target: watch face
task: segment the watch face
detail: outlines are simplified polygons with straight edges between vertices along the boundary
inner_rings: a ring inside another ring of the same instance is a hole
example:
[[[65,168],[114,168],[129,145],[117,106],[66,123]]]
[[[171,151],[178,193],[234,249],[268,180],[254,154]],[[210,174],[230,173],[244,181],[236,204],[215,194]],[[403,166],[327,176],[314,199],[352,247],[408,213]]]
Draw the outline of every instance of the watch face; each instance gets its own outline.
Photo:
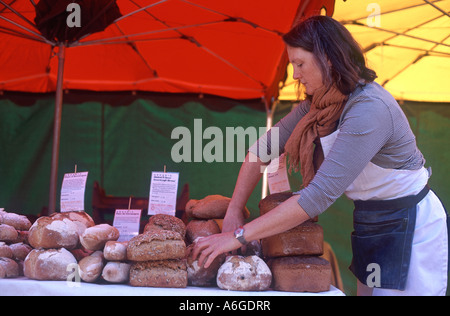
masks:
[[[242,228],[238,228],[235,232],[236,239],[237,238],[242,237],[244,232],[244,229]]]

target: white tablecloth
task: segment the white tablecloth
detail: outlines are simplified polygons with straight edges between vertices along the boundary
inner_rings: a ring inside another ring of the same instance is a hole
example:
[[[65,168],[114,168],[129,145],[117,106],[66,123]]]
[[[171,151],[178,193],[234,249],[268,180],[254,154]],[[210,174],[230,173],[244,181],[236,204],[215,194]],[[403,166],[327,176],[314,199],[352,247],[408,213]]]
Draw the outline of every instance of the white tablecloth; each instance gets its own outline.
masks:
[[[196,297],[207,296],[306,296],[344,296],[344,293],[332,286],[329,292],[315,293],[302,293],[271,291],[255,292],[227,291],[216,288],[189,287],[181,289],[169,288],[164,288],[134,287],[122,284],[103,284],[77,283],[62,281],[39,281],[31,280],[23,277],[16,279],[0,279],[0,296],[192,296]]]

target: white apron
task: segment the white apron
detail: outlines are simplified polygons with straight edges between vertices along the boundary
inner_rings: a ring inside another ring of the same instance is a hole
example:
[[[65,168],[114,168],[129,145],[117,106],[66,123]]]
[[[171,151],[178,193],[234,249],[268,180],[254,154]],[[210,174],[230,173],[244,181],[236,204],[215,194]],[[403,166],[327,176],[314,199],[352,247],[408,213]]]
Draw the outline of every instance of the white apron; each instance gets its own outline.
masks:
[[[415,296],[419,295],[430,296],[446,295],[447,284],[448,250],[447,215],[438,197],[431,190],[417,206],[417,212],[410,264],[405,291],[392,290],[377,288],[370,288],[358,281],[358,286],[362,286],[364,291],[376,296],[402,295],[407,296]],[[419,170],[407,170],[385,169],[369,162],[363,171],[347,189],[345,193],[347,197],[353,200],[390,200],[417,194],[423,189],[431,175],[427,169],[423,168]],[[320,140],[326,157],[335,141],[340,130]]]

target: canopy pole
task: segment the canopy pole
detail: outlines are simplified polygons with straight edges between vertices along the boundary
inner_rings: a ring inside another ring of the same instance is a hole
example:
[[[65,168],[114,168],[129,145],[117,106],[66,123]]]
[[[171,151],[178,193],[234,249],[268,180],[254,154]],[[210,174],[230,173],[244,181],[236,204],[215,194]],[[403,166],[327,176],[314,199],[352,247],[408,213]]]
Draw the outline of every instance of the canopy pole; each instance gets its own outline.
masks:
[[[59,154],[60,142],[61,122],[62,114],[63,92],[63,78],[64,74],[65,52],[66,47],[64,43],[58,43],[59,50],[57,55],[58,57],[58,71],[56,92],[53,137],[52,159],[51,172],[50,184],[49,203],[49,215],[56,212],[56,198],[57,186],[58,170]]]
[[[267,115],[266,118],[266,130],[268,131],[272,128],[273,124],[273,119],[276,107],[278,102],[274,102],[274,98],[269,99],[271,100],[264,99],[266,110]],[[269,195],[268,178],[268,174],[267,167],[263,174],[262,185],[262,199],[263,199]]]

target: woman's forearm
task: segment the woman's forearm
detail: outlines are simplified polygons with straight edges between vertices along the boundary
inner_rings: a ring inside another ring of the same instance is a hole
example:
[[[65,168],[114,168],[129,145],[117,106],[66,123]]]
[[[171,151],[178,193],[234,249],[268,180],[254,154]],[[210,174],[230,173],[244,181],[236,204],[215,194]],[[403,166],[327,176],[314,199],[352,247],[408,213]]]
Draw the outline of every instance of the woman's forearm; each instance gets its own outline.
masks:
[[[234,191],[227,213],[224,224],[224,232],[231,231],[236,229],[235,220],[243,221],[243,212],[242,212],[255,188],[262,176],[262,171],[266,165],[252,153],[249,153],[241,167]]]

